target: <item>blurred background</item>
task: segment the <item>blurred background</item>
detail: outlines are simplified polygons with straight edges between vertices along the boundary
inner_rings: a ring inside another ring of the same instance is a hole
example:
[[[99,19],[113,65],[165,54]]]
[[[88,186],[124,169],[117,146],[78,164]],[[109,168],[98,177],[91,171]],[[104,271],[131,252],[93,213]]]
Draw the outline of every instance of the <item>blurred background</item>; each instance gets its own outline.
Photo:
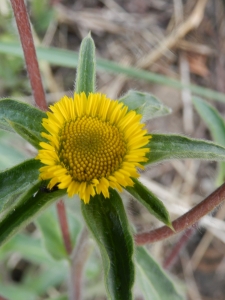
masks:
[[[76,0],[26,0],[36,46],[43,47],[53,47],[78,52],[81,41],[90,31],[95,42],[97,58],[109,60],[126,67],[128,71],[126,75],[115,71],[111,65],[97,69],[97,90],[114,99],[121,97],[130,89],[151,93],[166,105],[173,109],[170,115],[152,120],[147,123],[148,131],[154,133],[173,133],[184,134],[194,138],[211,139],[209,131],[192,106],[192,93],[190,89],[178,89],[170,86],[170,80],[175,79],[185,84],[193,84],[225,93],[224,39],[225,35],[225,0],[188,0]],[[225,206],[221,205],[210,216],[206,216],[188,232],[176,235],[168,240],[156,243],[148,246],[153,257],[174,275],[181,288],[186,290],[188,300],[225,300]],[[42,247],[41,232],[49,223],[49,214],[55,215],[52,207],[38,222],[30,225],[19,235],[0,250],[0,293],[10,289],[12,293],[9,299],[65,299],[67,273],[65,263],[57,258],[57,266]],[[141,181],[153,191],[165,204],[174,220],[202,200],[216,188],[217,171],[218,167],[216,163],[190,160],[179,160],[148,167],[141,175]],[[7,97],[32,103],[31,90],[26,71],[24,61],[19,55],[19,39],[9,0],[0,0],[0,98]],[[66,54],[56,58],[59,63],[50,64],[47,60],[40,60],[42,77],[49,103],[59,100],[63,94],[71,95],[73,91],[75,72],[74,65],[68,66]],[[15,135],[0,131],[0,169],[3,170],[35,155],[35,150],[27,143]],[[98,253],[93,252],[85,270],[85,299],[105,299],[101,267]],[[138,231],[149,230],[163,225],[135,201],[125,195],[130,219]],[[138,79],[138,75],[134,76],[129,67],[145,70],[152,73],[152,79]],[[78,205],[66,200],[67,205],[75,205],[77,222],[74,226],[74,235],[79,232],[80,220]],[[14,43],[13,50],[17,55],[6,53],[3,46],[9,42]],[[213,101],[212,103],[224,117],[225,104]],[[159,74],[165,76],[161,83],[156,83],[158,77],[153,74]],[[137,287],[134,299],[143,299]],[[177,254],[176,247],[180,243],[184,243],[182,248]],[[57,226],[56,216],[52,221],[53,226]]]

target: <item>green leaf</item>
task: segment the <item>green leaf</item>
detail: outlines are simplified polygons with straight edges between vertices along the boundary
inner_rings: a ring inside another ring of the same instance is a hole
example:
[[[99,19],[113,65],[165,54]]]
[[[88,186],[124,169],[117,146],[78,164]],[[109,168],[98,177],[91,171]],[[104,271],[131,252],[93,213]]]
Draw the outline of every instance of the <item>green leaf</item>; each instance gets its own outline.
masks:
[[[193,102],[195,107],[197,111],[204,121],[209,129],[214,140],[219,144],[223,146],[225,146],[225,123],[222,117],[219,113],[213,106],[201,99],[197,97],[193,97]],[[225,163],[220,163],[219,168],[219,173],[216,181],[217,181],[218,186],[224,182],[225,178]]]
[[[20,229],[26,225],[32,220],[42,211],[59,198],[65,195],[65,190],[58,190],[47,193],[40,188],[42,183],[38,182],[33,186],[25,193],[21,197],[16,204],[11,206],[11,207],[3,216],[0,221],[0,246],[4,243],[11,237],[17,233]]]
[[[87,225],[99,247],[101,253],[103,264],[106,287],[109,299],[122,300],[126,299],[127,300],[132,299],[132,294],[131,290],[134,282],[133,249],[133,241],[128,222],[121,198],[117,192],[111,189],[110,192],[110,198],[105,198],[102,194],[92,197],[89,204],[85,205],[82,201],[82,212]]]
[[[68,296],[66,295],[62,295],[52,298],[53,297],[50,298],[45,299],[47,300],[68,300]]]
[[[166,208],[162,202],[156,196],[137,180],[134,178],[132,178],[134,185],[133,187],[126,187],[125,189],[138,200],[141,204],[145,206],[151,214],[152,214],[158,219],[171,228],[172,228],[172,225],[169,214]]]
[[[31,159],[24,162],[12,168],[6,170],[0,173],[0,211],[13,205],[16,198],[27,189],[31,187],[32,184],[38,180],[39,173],[39,169],[42,165],[39,160]]]
[[[178,80],[172,79],[168,77],[143,70],[138,69],[134,67],[129,67],[118,64],[108,60],[101,59],[97,59],[97,66],[98,70],[102,70],[108,72],[119,74],[123,74],[136,79],[144,80],[148,82],[154,82],[163,85],[169,86],[178,89],[188,88],[191,91],[197,95],[219,101],[225,102],[225,95],[207,88],[202,87],[195,85],[191,85],[183,84]],[[72,68],[76,67],[78,63],[78,54],[73,51],[65,50],[54,48],[46,48],[38,47],[36,48],[38,59],[46,61],[54,65]],[[13,42],[0,42],[0,53],[4,53],[8,55],[12,55],[23,58],[23,52],[19,43]]]
[[[49,209],[42,213],[38,218],[36,222],[42,234],[44,244],[46,249],[55,260],[68,259],[68,255],[63,242],[58,220],[57,220],[54,208],[50,209],[52,210]]]
[[[214,140],[219,144],[223,146],[225,146],[225,123],[222,117],[216,109],[211,105],[205,101],[197,97],[193,97],[193,102],[195,107],[197,111],[204,121],[210,130],[211,133]]]
[[[24,234],[18,234],[11,239],[0,248],[0,261],[6,260],[12,253],[20,253],[21,256],[28,261],[33,263],[36,264],[42,264],[46,266],[51,267],[55,265],[55,261],[51,258],[43,247],[41,243],[41,240]]]
[[[68,259],[68,255],[63,241],[62,236],[61,230],[59,224],[58,217],[55,210],[55,207],[51,207],[48,209],[39,216],[36,222],[38,226],[41,231],[44,244],[48,252],[55,260]],[[71,243],[75,244],[76,239],[80,231],[81,227],[80,223],[68,212],[67,213],[68,221],[70,226],[71,238]]]
[[[150,147],[150,152],[146,154],[148,161],[144,164],[150,164],[162,161],[173,159],[195,159],[208,160],[221,161],[225,160],[225,148],[214,143],[209,141],[203,140],[191,139],[187,137],[178,135],[162,134],[151,134],[152,138],[146,147]]]
[[[0,131],[0,171],[2,171],[15,165],[23,161],[28,158],[26,153],[23,151],[24,141],[20,136],[15,136],[15,134],[1,130]]]
[[[26,287],[31,290],[37,295],[41,296],[46,295],[50,288],[56,287],[60,285],[65,284],[65,282],[68,278],[69,268],[68,269],[68,264],[65,263],[65,261],[57,262],[55,260],[55,264],[50,266],[42,266],[42,270],[39,274],[35,273],[33,273],[27,274],[26,278],[24,278],[23,286]],[[42,298],[43,297],[39,297],[39,299]]]
[[[85,92],[87,96],[90,93],[95,91],[95,87],[96,83],[95,84],[96,74],[95,67],[96,63],[95,58],[95,45],[93,40],[91,37],[90,32],[83,40],[80,47],[78,63],[76,79],[75,85],[76,87],[76,93],[80,93]]]
[[[160,266],[150,255],[143,247],[137,247],[135,254],[136,259],[136,263],[139,269],[138,276],[138,280],[139,284],[142,288],[142,291],[146,300],[175,300],[180,300],[185,299],[177,291],[174,284],[167,274],[164,272]],[[145,287],[149,285],[149,289]]]
[[[37,299],[35,294],[31,291],[28,289],[23,287],[23,286],[17,284],[1,283],[0,281],[0,295],[4,297],[8,300],[23,299],[35,300]]]
[[[46,114],[40,110],[32,106],[25,103],[10,99],[4,99],[0,101],[0,128],[4,130],[12,131],[16,130],[22,137],[27,139],[29,143],[30,141],[35,147],[39,148],[39,142],[45,140],[41,136],[41,132],[46,132],[42,125],[42,119],[46,117]]]
[[[17,123],[7,120],[7,121],[14,130],[16,132],[22,137],[36,148],[39,149],[41,149],[40,145],[39,147],[40,140],[33,132],[21,125]]]
[[[138,114],[142,114],[142,121],[144,122],[148,120],[153,118],[162,116],[171,113],[171,109],[165,106],[154,96],[152,94],[146,93],[130,90],[126,95],[119,99],[119,101],[123,102],[126,106],[128,106],[129,110],[135,110]]]
[[[135,268],[136,266],[136,279],[135,281],[145,300],[160,300],[160,299],[157,293],[152,284],[148,279],[146,276],[146,275],[142,268],[136,263]]]

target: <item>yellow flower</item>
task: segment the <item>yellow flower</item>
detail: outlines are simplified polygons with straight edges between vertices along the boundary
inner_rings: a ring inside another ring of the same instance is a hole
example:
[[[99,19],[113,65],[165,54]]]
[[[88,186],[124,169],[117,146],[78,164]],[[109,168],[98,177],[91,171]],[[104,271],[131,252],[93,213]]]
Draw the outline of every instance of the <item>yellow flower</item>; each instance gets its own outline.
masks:
[[[41,135],[49,141],[40,143],[41,149],[36,158],[46,165],[40,169],[40,179],[45,180],[50,180],[48,188],[53,188],[57,183],[59,189],[63,189],[67,188],[67,192],[70,197],[77,193],[85,203],[89,202],[91,196],[102,193],[106,198],[109,197],[109,187],[122,191],[122,187],[133,186],[133,182],[131,177],[138,178],[136,167],[144,168],[140,163],[147,160],[145,154],[149,152],[149,148],[143,148],[148,142],[151,137],[146,135],[147,131],[143,129],[144,125],[140,123],[141,116],[134,111],[128,111],[128,107],[118,101],[114,101],[99,93],[90,93],[88,97],[83,93],[74,95],[74,99],[65,96],[58,102],[50,107],[51,111],[46,113],[48,118],[44,118],[42,124],[49,134],[43,132]]]

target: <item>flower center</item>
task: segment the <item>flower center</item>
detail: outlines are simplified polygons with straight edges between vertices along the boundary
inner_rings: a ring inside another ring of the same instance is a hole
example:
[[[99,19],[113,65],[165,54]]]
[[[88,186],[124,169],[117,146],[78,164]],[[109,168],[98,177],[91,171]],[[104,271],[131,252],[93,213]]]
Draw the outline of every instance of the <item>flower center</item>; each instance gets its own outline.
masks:
[[[96,117],[84,116],[78,118],[74,121],[66,122],[59,134],[59,156],[60,160],[65,166],[69,173],[73,178],[75,180],[80,182],[85,181],[90,181],[95,178],[99,179],[102,177],[107,177],[119,168],[127,151],[126,143],[123,135],[116,126],[112,125],[108,122],[103,122]]]

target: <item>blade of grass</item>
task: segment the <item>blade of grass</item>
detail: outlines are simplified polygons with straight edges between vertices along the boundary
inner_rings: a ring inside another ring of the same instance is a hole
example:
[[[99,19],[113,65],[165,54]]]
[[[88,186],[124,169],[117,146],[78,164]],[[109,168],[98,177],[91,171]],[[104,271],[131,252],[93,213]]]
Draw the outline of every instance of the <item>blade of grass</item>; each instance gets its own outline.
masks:
[[[225,103],[225,95],[210,89],[191,84],[192,85],[188,85],[182,84],[179,80],[168,78],[168,77],[132,67],[128,67],[120,65],[111,61],[106,60],[102,59],[97,59],[97,69],[103,71],[110,72],[118,74],[124,74],[130,77],[150,82],[154,82],[160,84],[172,87],[179,89],[187,88],[191,91],[197,95],[213,100],[217,100]],[[72,51],[54,48],[45,48],[37,47],[37,55],[39,60],[44,60],[54,65],[72,68],[76,68],[78,61],[78,53]],[[19,57],[23,57],[22,50],[20,47],[19,43],[0,42],[0,53],[9,54]]]

